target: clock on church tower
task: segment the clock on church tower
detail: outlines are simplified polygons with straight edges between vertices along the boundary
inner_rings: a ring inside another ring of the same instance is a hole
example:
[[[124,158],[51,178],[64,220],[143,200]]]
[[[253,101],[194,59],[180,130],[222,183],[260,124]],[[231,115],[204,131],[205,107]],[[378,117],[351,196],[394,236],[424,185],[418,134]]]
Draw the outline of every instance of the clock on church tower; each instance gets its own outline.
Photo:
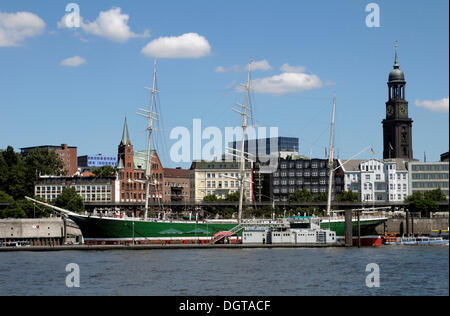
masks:
[[[393,70],[389,73],[388,88],[388,100],[386,103],[386,118],[382,121],[383,127],[383,141],[384,145],[383,154],[383,159],[398,158],[402,158],[408,160],[413,160],[412,139],[412,124],[413,120],[408,117],[408,103],[405,98],[405,89],[406,83],[404,74],[402,70],[400,70],[398,62],[398,46],[396,41],[395,50],[395,60]]]

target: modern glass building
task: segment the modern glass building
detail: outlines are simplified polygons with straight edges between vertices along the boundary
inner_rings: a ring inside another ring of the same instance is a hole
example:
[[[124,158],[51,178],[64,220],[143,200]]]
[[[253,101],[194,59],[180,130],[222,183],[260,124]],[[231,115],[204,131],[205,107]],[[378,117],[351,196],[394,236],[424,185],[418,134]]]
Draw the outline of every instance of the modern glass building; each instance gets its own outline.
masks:
[[[298,155],[299,151],[299,138],[295,137],[276,137],[272,138],[268,138],[245,140],[244,145],[244,151],[251,154],[249,159],[256,161],[262,156],[269,156],[274,155],[279,156],[283,158],[290,156]],[[242,142],[240,141],[235,141],[227,145],[231,148],[235,150],[241,150]]]
[[[440,188],[449,199],[449,162],[421,162],[414,161],[408,162],[409,184],[410,195],[416,192],[421,192],[423,193]]]
[[[105,156],[100,154],[91,156],[89,155],[83,156],[79,156],[77,160],[78,160],[78,167],[85,168],[92,167],[100,167],[109,166],[116,167],[117,165],[117,156]]]

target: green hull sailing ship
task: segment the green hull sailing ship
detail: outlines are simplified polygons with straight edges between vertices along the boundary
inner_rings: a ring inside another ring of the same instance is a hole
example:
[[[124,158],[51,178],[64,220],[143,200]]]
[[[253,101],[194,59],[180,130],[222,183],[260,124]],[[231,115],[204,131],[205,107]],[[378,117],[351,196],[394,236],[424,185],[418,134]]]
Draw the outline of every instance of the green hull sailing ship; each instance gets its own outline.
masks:
[[[153,120],[157,120],[158,114],[153,112],[153,104],[157,90],[155,86],[156,78],[156,62],[153,81],[152,96],[149,110],[142,110],[142,116],[148,118],[148,128],[149,134],[147,146],[146,181],[146,204],[143,218],[115,217],[82,215],[39,201],[26,197],[31,201],[51,208],[74,221],[80,228],[85,243],[90,244],[154,243],[212,243],[219,242],[225,239],[232,243],[240,243],[244,227],[250,225],[259,225],[268,226],[280,224],[280,221],[260,221],[242,220],[244,177],[244,167],[245,163],[243,141],[240,153],[240,176],[234,179],[240,181],[240,196],[238,218],[231,220],[191,220],[187,221],[148,219],[150,186],[152,185],[152,175],[150,159],[151,155],[151,136],[153,128]],[[328,219],[322,219],[321,227],[335,231],[337,236],[345,236],[345,223],[343,219],[332,217]],[[380,218],[361,219],[360,224],[361,234],[369,236],[376,234],[375,227],[384,222],[387,218],[379,217]],[[244,133],[247,126],[247,120],[249,116],[247,103],[250,89],[250,63],[249,67],[248,81],[245,87],[247,93],[244,104],[237,104],[240,108],[238,112],[242,117],[242,125]],[[355,236],[357,231],[357,225],[354,221],[353,226]],[[283,221],[285,225],[289,225],[288,221]]]

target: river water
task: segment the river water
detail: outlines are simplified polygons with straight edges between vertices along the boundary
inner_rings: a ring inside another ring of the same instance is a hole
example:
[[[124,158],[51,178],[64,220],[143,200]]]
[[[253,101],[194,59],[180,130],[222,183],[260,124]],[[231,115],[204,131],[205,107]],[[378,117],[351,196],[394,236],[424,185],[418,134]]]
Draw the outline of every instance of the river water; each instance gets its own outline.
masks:
[[[140,250],[36,252],[16,252],[0,253],[0,295],[133,295],[208,296],[212,295],[231,296],[278,296],[293,295],[298,296],[321,295],[449,295],[449,246],[384,246],[377,248],[278,249],[226,249]],[[73,262],[79,266],[79,287],[67,287],[65,278],[75,270],[66,270],[66,266]],[[368,287],[365,279],[373,280],[374,269],[366,270],[367,264],[378,264],[379,276],[379,287]]]

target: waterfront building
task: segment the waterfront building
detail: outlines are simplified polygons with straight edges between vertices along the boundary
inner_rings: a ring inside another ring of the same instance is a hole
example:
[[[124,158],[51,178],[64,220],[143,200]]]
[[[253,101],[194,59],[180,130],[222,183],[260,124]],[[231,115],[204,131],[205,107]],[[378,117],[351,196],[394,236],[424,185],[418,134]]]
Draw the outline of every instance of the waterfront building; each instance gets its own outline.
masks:
[[[68,144],[63,144],[60,146],[55,146],[49,145],[21,148],[21,155],[25,158],[28,153],[32,150],[38,148],[43,149],[49,151],[54,151],[59,157],[63,161],[65,170],[67,171],[67,175],[71,176],[77,173],[77,147],[71,146],[66,145]]]
[[[117,157],[118,156],[110,156],[99,154],[97,155],[89,155],[79,156],[77,159],[78,168],[97,168],[107,166],[116,167],[118,162]]]
[[[426,192],[440,188],[448,199],[449,197],[449,162],[424,162],[412,161],[408,163],[409,178],[408,176],[409,192],[410,195],[417,192],[427,193]]]
[[[388,159],[401,158],[405,160],[413,160],[412,135],[412,126],[413,120],[408,117],[408,103],[405,98],[405,91],[406,83],[403,71],[399,69],[397,50],[397,45],[396,43],[395,52],[395,60],[393,70],[389,73],[388,88],[388,100],[386,103],[386,118],[382,121],[383,127],[383,141],[384,143],[383,158]]]
[[[402,202],[409,194],[407,161],[400,159],[387,159],[383,160],[372,159],[368,160],[351,160],[346,162],[338,160],[344,173],[345,190],[356,192],[359,196],[361,202]]]
[[[261,202],[270,200],[271,175],[277,168],[277,163],[279,159],[286,159],[289,157],[298,157],[299,153],[299,138],[295,137],[284,137],[282,136],[276,137],[246,140],[244,142],[244,152],[251,154],[246,157],[253,162],[253,175],[254,183],[253,187],[255,200]],[[236,141],[229,143],[228,147],[235,151],[230,151],[238,156],[242,145],[242,141]],[[233,156],[233,160],[237,161],[237,158]]]
[[[215,161],[210,162],[202,161],[194,161],[191,166],[190,171],[190,193],[191,201],[198,202],[202,202],[205,196],[215,195],[219,198],[224,199],[228,194],[232,194],[239,191],[239,182],[240,164],[237,162]],[[251,162],[246,162],[245,169],[244,195],[246,201],[253,201],[252,168]]]
[[[35,183],[34,189],[35,191],[35,195],[49,202],[54,202],[64,189],[69,188],[75,188],[77,194],[81,196],[85,202],[102,202],[106,203],[115,201],[115,177],[109,177],[101,178],[93,176],[84,177],[82,176],[75,176],[71,177],[67,176],[41,176]]]
[[[119,185],[117,189],[119,202],[138,202],[145,203],[146,189],[146,182],[147,155],[146,151],[142,151],[134,152],[133,146],[130,140],[126,118],[125,117],[122,139],[118,147],[118,162],[117,169]],[[161,162],[156,151],[151,151],[151,171],[152,177],[149,198],[150,202],[162,203],[164,199],[164,192],[163,188],[164,180],[164,174]]]
[[[250,159],[254,162],[258,161],[265,156],[275,156],[278,158],[286,158],[289,156],[293,157],[299,155],[299,138],[295,137],[277,137],[273,138],[268,138],[245,140],[244,143],[244,153],[251,153],[248,157]],[[242,145],[242,141],[235,141],[228,144],[228,147],[235,150],[234,154],[238,155]]]
[[[164,197],[166,202],[186,202],[190,201],[190,185],[189,170],[178,168],[173,169],[169,168],[164,168]]]
[[[315,197],[322,193],[328,194],[329,172],[328,159],[308,158],[300,157],[296,158],[284,159],[280,158],[278,164],[278,168],[271,176],[270,185],[270,200],[277,201],[288,201],[290,195],[296,191],[305,189]],[[343,172],[339,167],[333,174],[332,199],[333,199],[344,190]],[[333,169],[339,166],[338,160],[334,160]]]

